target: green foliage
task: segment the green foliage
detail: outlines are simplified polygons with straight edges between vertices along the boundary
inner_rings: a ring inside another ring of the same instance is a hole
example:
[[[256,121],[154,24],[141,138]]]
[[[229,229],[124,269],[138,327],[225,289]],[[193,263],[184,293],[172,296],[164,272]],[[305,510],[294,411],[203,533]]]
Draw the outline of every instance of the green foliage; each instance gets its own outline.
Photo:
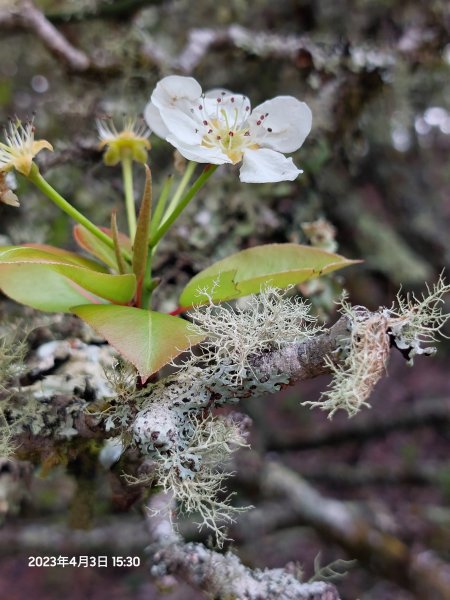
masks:
[[[318,248],[296,244],[270,244],[262,246],[258,246],[241,251],[212,265],[195,276],[187,285],[181,294],[179,301],[181,306],[193,306],[206,303],[210,300],[214,302],[221,302],[260,292],[261,286],[268,285],[275,288],[285,288],[291,285],[301,283],[359,262],[347,259],[339,255],[324,251]]]
[[[81,225],[78,224],[74,226],[73,232],[74,237],[78,245],[84,250],[96,258],[109,267],[115,270],[119,270],[118,268],[115,251]],[[128,251],[131,251],[131,243],[128,237],[124,233],[119,233],[118,236],[120,247]],[[112,236],[112,232],[106,228],[101,228],[105,233]]]
[[[0,285],[4,293],[20,303],[45,311],[68,312],[72,306],[87,302],[113,302],[124,304],[131,300],[135,292],[135,278],[133,274],[117,275],[106,274],[99,265],[57,249],[43,250],[39,248],[20,247],[6,247],[0,251]]]
[[[86,305],[74,307],[72,311],[88,323],[98,332],[128,360],[136,367],[141,377],[144,381],[170,361],[191,346],[203,340],[206,336],[193,332],[188,322],[176,317],[155,312],[132,307],[106,305]]]

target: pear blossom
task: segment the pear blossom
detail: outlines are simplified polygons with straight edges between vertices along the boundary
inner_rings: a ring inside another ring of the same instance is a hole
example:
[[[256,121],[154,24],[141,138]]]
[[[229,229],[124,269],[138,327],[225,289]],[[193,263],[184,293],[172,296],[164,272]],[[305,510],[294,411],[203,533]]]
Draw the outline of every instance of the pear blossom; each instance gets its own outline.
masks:
[[[100,148],[107,148],[103,158],[104,162],[107,166],[113,166],[119,163],[123,158],[130,157],[137,162],[146,163],[147,159],[147,151],[152,147],[148,139],[151,132],[144,124],[138,124],[135,118],[128,117],[124,121],[122,130],[118,131],[112,119],[97,119],[96,123],[100,139]]]
[[[27,177],[30,173],[33,159],[42,149],[53,150],[51,144],[45,140],[34,140],[35,127],[31,120],[24,125],[17,119],[9,122],[9,127],[5,132],[6,143],[0,143],[0,172],[5,173],[14,169]]]
[[[186,159],[202,163],[219,164],[236,164],[242,162],[240,170],[240,181],[248,183],[259,183],[295,180],[302,171],[295,166],[291,158],[287,158],[284,154],[296,151],[303,143],[311,129],[312,115],[308,105],[291,96],[279,96],[262,103],[252,111],[249,99],[245,96],[221,89],[213,90],[204,94],[198,82],[191,77],[177,76],[167,76],[158,83],[145,110],[144,116],[152,131],[172,144]]]

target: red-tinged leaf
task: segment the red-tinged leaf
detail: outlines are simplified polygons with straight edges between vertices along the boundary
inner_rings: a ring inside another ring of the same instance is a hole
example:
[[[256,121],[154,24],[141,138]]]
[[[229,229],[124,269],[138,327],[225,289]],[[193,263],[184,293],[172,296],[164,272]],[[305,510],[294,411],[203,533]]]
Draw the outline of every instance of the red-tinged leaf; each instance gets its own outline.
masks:
[[[79,224],[74,226],[73,231],[74,238],[78,245],[84,250],[97,258],[105,264],[114,269],[118,270],[118,267],[114,249],[106,244],[85,228]],[[121,249],[131,252],[131,244],[129,239],[125,234],[118,232],[118,238]],[[110,229],[106,228],[101,228],[104,233],[105,233],[113,239],[113,235]]]
[[[309,280],[356,263],[361,261],[349,260],[341,256],[314,247],[287,243],[289,244],[272,244],[254,247],[234,254],[212,265],[195,276],[187,285],[181,294],[179,301],[180,306],[190,306],[203,304],[209,300],[201,291],[206,290],[213,302],[221,302],[248,295],[258,293],[264,285],[282,288]]]
[[[74,265],[105,273],[108,271],[103,266],[96,262],[69,251],[43,244],[26,244],[23,246],[4,246],[0,247],[0,263],[6,262],[10,263],[15,262],[49,263]]]
[[[109,302],[126,305],[134,296],[136,285],[134,274],[116,275],[102,272],[101,267],[95,263],[96,270],[75,263],[72,256],[59,256],[53,252],[48,252],[35,248],[24,248],[10,247],[0,249],[0,289],[7,295],[18,302],[44,311],[66,312],[75,304],[90,302],[95,303]]]
[[[85,305],[72,307],[72,311],[90,325],[112,345],[118,352],[135,366],[144,381],[185,350],[203,340],[206,336],[194,332],[190,323],[179,318],[156,312],[137,308],[107,305]]]
[[[152,185],[151,172],[149,167],[145,164],[146,174],[145,187],[140,208],[133,248],[133,271],[136,276],[138,288],[138,294],[143,282],[147,262],[150,221],[151,217],[152,199]]]

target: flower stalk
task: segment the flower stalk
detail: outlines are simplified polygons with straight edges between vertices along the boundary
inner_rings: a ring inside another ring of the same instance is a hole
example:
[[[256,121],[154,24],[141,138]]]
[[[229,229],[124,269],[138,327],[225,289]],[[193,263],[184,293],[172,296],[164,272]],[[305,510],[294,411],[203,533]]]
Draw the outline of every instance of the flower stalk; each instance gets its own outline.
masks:
[[[42,177],[36,164],[33,161],[28,177],[28,179],[56,205],[69,216],[88,230],[100,240],[114,250],[114,243],[112,239],[95,225],[86,217],[75,208],[66,200]],[[127,261],[131,261],[131,257],[127,251],[122,250],[122,255]]]
[[[189,161],[182,178],[174,195],[171,200],[166,212],[164,216],[164,219],[168,218],[173,210],[175,209],[183,195],[191,179],[197,165],[198,164],[192,161]]]
[[[154,236],[160,223],[162,219],[167,202],[171,189],[173,182],[173,175],[169,175],[165,181],[162,188],[154,213],[151,220],[150,231],[150,239]]]
[[[205,184],[212,174],[214,173],[218,166],[210,164],[206,166],[201,175],[197,179],[168,216],[164,219],[154,235],[150,240],[150,247],[154,249],[161,239],[167,232],[181,213],[187,206],[197,193]]]
[[[123,156],[121,160],[123,181],[124,188],[127,219],[130,239],[133,242],[136,231],[136,214],[134,198],[133,185],[132,160],[131,156]]]

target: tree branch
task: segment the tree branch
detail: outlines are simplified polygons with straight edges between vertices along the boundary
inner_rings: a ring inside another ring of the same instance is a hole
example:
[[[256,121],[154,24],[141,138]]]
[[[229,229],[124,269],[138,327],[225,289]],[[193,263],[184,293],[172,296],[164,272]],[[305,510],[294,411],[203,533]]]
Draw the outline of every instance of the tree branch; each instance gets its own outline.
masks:
[[[159,578],[168,575],[174,575],[197,588],[206,592],[217,600],[226,600],[230,598],[245,598],[249,600],[258,600],[262,598],[266,600],[339,600],[338,592],[333,585],[325,582],[301,583],[289,569],[250,569],[242,564],[238,557],[230,552],[224,555],[205,548],[201,543],[184,543],[173,530],[168,513],[170,509],[170,497],[157,495],[152,497],[149,504],[148,526],[154,543],[148,549],[152,562],[151,574]]]
[[[16,9],[5,9],[0,12],[0,25],[2,28],[17,29],[22,29],[34,33],[43,43],[50,53],[63,62],[71,70],[77,72],[83,72],[88,70],[92,66],[91,61],[85,53],[75,47],[66,39],[34,4],[29,0],[22,0]]]
[[[274,437],[268,440],[266,448],[269,451],[284,452],[299,451],[351,443],[363,444],[373,439],[384,437],[394,431],[410,431],[424,427],[431,426],[435,427],[448,426],[450,419],[450,403],[445,399],[438,399],[410,403],[407,410],[401,414],[374,416],[356,421],[347,422],[342,426],[325,431],[317,431],[310,429],[302,432],[300,437],[290,439],[285,436]]]
[[[18,438],[21,443],[31,448],[40,436],[48,439],[54,436],[57,440],[61,433],[59,426],[67,427],[68,422],[72,423],[71,432],[72,437],[80,436],[84,438],[100,437],[103,428],[102,417],[85,411],[89,409],[95,410],[95,403],[91,406],[84,396],[87,381],[94,398],[103,402],[108,390],[104,376],[103,367],[111,367],[113,352],[109,346],[98,347],[80,342],[63,341],[52,343],[52,355],[46,355],[46,359],[33,365],[33,377],[22,376],[23,386],[21,390],[12,388],[14,393],[9,411],[14,412],[11,407],[23,404],[24,394],[29,396],[36,393],[47,398],[39,403],[37,412],[33,416],[33,433],[30,432],[28,420],[18,419],[16,427],[23,432]],[[342,317],[330,330],[316,337],[297,344],[293,344],[287,349],[281,348],[265,354],[254,361],[254,367],[261,378],[267,378],[275,371],[285,374],[290,383],[311,378],[330,371],[330,367],[325,364],[323,360],[325,355],[333,353],[346,329],[346,318]],[[39,369],[46,373],[52,373],[44,381],[30,386],[25,382],[40,380]],[[91,357],[92,353],[99,356],[99,363],[93,365]],[[211,390],[211,401],[218,400],[218,393]],[[243,390],[243,397],[248,397],[251,391]],[[40,418],[41,413],[48,416]],[[173,385],[168,380],[167,385]]]
[[[61,24],[81,22],[97,19],[112,20],[117,20],[121,21],[132,18],[136,12],[145,7],[158,5],[163,3],[163,0],[114,0],[114,2],[104,2],[95,7],[81,10],[61,12],[46,12],[46,18],[54,24]]]
[[[142,526],[142,519],[129,518],[117,520],[110,524],[95,527],[89,530],[73,529],[61,524],[36,522],[30,523],[23,523],[19,526],[10,524],[2,528],[0,539],[0,555],[9,555],[13,553],[36,552],[55,552],[59,549],[64,548],[75,554],[89,552],[93,554],[97,552],[107,552],[119,554],[135,552],[141,552],[148,543],[148,534]]]
[[[446,600],[450,595],[450,568],[430,551],[414,551],[399,539],[373,526],[357,511],[349,505],[337,500],[325,498],[303,479],[291,470],[279,464],[271,462],[262,466],[260,480],[262,488],[266,494],[283,499],[288,502],[285,514],[291,514],[294,522],[297,516],[297,524],[310,525],[324,537],[334,541],[347,550],[350,557],[356,557],[373,570],[414,592],[419,598],[432,598],[436,600]]]

